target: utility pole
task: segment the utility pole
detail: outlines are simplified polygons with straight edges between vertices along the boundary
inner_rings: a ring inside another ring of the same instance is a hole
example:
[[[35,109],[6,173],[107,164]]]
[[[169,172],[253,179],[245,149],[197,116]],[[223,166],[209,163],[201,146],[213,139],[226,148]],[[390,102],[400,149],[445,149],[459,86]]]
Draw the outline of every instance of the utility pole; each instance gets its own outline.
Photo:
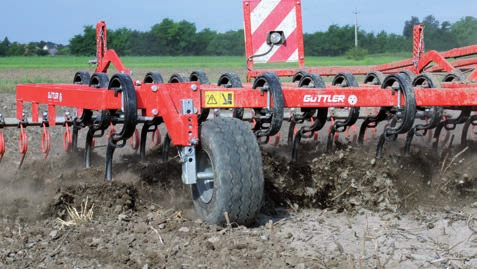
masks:
[[[357,17],[358,13],[357,9],[356,8],[355,11],[352,13],[355,14],[355,47],[358,48],[358,15]]]

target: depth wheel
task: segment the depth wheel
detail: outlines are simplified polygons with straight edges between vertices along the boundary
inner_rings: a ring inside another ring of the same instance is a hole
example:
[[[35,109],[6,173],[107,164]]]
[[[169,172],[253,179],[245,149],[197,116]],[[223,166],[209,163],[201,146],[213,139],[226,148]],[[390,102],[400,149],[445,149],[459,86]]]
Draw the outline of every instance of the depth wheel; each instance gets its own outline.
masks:
[[[226,224],[225,212],[227,212],[230,222],[240,225],[249,225],[253,223],[260,208],[264,189],[264,183],[261,154],[255,137],[248,127],[242,121],[232,118],[216,118],[206,121],[201,127],[201,140],[196,152],[197,174],[197,183],[191,186],[193,201],[196,211],[200,217],[212,224],[222,225]]]
[[[73,80],[73,84],[82,85],[88,84],[90,80],[90,76],[89,72],[85,71],[78,71],[75,75]]]
[[[168,82],[169,83],[177,83],[188,82],[189,80],[190,79],[183,74],[181,73],[175,73],[173,74],[172,74]]]
[[[383,73],[378,71],[376,71],[374,72],[369,73],[365,76],[364,83],[364,84],[375,85],[381,85],[384,80],[385,77]]]
[[[164,80],[162,76],[159,72],[148,72],[145,76],[144,81],[143,79],[144,84],[153,83],[153,84],[157,84],[164,83]]]

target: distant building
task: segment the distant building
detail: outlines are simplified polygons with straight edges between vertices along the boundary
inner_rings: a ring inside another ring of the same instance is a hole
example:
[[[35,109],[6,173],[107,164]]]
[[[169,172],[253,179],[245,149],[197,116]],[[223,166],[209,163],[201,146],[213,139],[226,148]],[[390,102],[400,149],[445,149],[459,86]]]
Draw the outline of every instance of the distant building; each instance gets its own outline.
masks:
[[[43,48],[43,50],[48,51],[48,54],[53,56],[57,54],[58,52],[58,50],[56,44],[52,46],[50,44],[50,48],[48,45],[45,45]]]

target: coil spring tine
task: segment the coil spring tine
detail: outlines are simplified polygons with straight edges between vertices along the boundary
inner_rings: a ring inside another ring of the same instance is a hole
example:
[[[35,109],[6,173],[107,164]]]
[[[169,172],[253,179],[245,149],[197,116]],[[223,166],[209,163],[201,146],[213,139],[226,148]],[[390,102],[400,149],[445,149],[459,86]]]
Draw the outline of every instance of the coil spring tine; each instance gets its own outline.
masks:
[[[133,134],[134,135],[130,138],[130,142],[131,148],[135,151],[137,151],[139,147],[140,142],[139,131],[136,129]]]
[[[171,141],[171,139],[169,135],[169,133],[167,133],[164,139],[164,140],[162,148],[162,159],[163,161],[167,161],[169,156],[168,157],[168,152]]]
[[[28,151],[28,140],[26,132],[22,124],[20,124],[20,129],[21,127],[20,133],[19,140],[18,144],[20,153],[21,154],[21,158],[18,169],[19,168],[21,168],[24,161],[26,155]]]
[[[70,152],[72,148],[72,135],[69,129],[68,123],[65,123],[65,127],[66,129],[63,136],[63,148],[65,152]]]
[[[47,159],[48,156],[50,151],[50,135],[47,128],[45,123],[43,123],[43,131],[41,139],[42,143],[42,151],[44,154],[44,159]]]
[[[151,139],[151,146],[153,147],[161,144],[162,140],[161,134],[159,128],[156,126]]]
[[[5,141],[3,132],[0,129],[0,163],[4,155],[5,151]]]

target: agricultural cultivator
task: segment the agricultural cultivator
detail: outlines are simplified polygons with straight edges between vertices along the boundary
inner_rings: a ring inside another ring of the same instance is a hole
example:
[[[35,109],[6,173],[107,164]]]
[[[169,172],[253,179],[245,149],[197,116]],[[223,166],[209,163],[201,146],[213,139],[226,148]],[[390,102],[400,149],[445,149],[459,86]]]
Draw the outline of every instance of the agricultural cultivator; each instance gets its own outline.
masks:
[[[423,136],[433,131],[432,146],[437,147],[443,136],[441,132],[455,129],[457,124],[463,124],[462,143],[466,144],[468,128],[477,125],[477,116],[471,114],[477,109],[477,58],[469,57],[477,53],[477,45],[439,53],[434,51],[424,52],[423,26],[415,26],[415,58],[393,64],[363,67],[304,68],[301,22],[301,1],[245,0],[244,5],[248,74],[249,81],[245,83],[234,73],[223,73],[216,84],[210,83],[204,71],[197,71],[187,76],[179,73],[173,74],[167,82],[156,72],[148,72],[142,80],[134,80],[114,51],[107,48],[106,26],[104,22],[97,23],[97,50],[96,69],[94,74],[79,70],[74,76],[72,84],[52,85],[18,85],[16,89],[17,110],[16,119],[1,118],[1,127],[18,127],[20,132],[19,147],[23,160],[28,148],[27,128],[34,126],[43,127],[42,146],[46,155],[49,150],[49,126],[65,126],[64,150],[78,150],[78,132],[85,130],[84,165],[89,168],[91,151],[94,146],[94,139],[107,134],[105,180],[113,180],[113,154],[131,139],[134,147],[139,148],[141,158],[145,158],[147,134],[151,132],[158,143],[158,126],[164,124],[168,132],[163,142],[163,157],[167,159],[167,149],[171,143],[177,147],[182,165],[182,182],[191,186],[194,205],[199,215],[209,222],[220,224],[231,222],[246,224],[253,222],[260,208],[264,186],[261,154],[259,144],[280,142],[279,136],[288,133],[287,141],[292,147],[292,159],[297,161],[300,142],[304,139],[316,139],[318,132],[325,133],[326,150],[331,151],[339,133],[347,134],[347,138],[363,143],[375,133],[377,142],[376,155],[380,158],[385,142],[396,141],[399,135],[406,134],[405,151],[408,152],[414,136]],[[254,70],[254,62],[284,61],[299,61],[299,70]],[[107,70],[111,62],[119,73],[108,77]],[[74,111],[56,115],[59,107],[68,107]],[[0,142],[2,156],[5,149],[2,135]],[[286,76],[292,77],[291,82],[280,82]],[[325,81],[322,76],[332,76],[331,83]],[[285,121],[289,126],[287,130],[280,132]],[[358,79],[355,75],[364,75],[364,79]]]

